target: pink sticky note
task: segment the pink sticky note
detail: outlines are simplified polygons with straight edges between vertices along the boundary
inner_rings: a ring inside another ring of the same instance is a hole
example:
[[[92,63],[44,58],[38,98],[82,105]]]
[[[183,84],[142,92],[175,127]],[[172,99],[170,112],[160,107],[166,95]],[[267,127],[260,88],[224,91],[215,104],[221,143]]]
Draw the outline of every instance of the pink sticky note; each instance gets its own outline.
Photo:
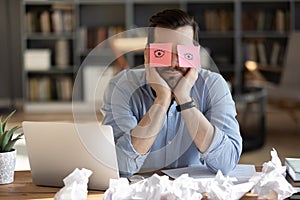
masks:
[[[199,68],[201,67],[200,60],[200,46],[186,45],[177,45],[178,58],[180,67],[186,67]]]
[[[150,46],[150,66],[153,67],[162,67],[171,66],[172,52],[172,43],[151,43]]]

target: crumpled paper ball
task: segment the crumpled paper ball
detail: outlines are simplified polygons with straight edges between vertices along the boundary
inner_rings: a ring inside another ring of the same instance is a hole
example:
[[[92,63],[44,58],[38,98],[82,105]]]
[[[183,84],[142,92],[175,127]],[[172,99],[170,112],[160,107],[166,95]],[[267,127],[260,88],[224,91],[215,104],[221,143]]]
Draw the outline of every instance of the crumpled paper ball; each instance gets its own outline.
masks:
[[[239,199],[254,186],[252,182],[235,185],[231,182],[229,177],[224,177],[220,170],[215,178],[199,179],[195,179],[187,175],[189,174],[183,174],[177,178],[173,181],[169,180],[169,176],[160,176],[156,174],[153,175],[147,179],[130,185],[127,179],[123,178],[111,180],[109,189],[105,192],[103,200],[115,200],[136,199],[151,200],[155,199],[166,200],[197,200],[202,199],[204,193],[210,199],[216,199],[225,200],[230,199],[232,200]]]
[[[233,182],[228,176],[224,177],[221,171],[218,171],[214,178],[209,178],[195,179],[187,175],[189,174],[184,174],[172,181],[166,176],[159,176],[155,174],[148,178],[136,183],[130,185],[128,180],[124,178],[110,180],[110,188],[105,192],[103,200],[124,200],[130,199],[135,200],[139,199],[148,200],[156,199],[165,200],[200,200],[204,195],[211,200],[236,200],[242,198],[245,194],[251,190],[252,193],[257,194],[259,198],[268,199],[277,199],[279,200],[287,198],[297,191],[286,181],[285,176],[286,167],[281,165],[281,161],[278,157],[276,150],[271,151],[272,160],[263,164],[262,172],[256,173],[250,178],[248,182],[238,184]]]
[[[109,189],[105,192],[103,200],[115,200],[136,199],[151,200],[155,199],[168,200],[181,200],[185,199],[194,200],[198,200],[202,198],[201,192],[197,191],[197,187],[198,183],[194,179],[187,176],[187,174],[183,175],[174,181],[169,180],[169,176],[160,176],[155,174],[150,177],[144,180],[130,185],[127,179],[123,178],[117,179],[111,179]]]
[[[251,191],[251,193],[257,194],[259,198],[268,199],[276,199],[280,200],[285,199],[295,193],[296,193],[295,189],[292,186],[286,179],[285,177],[286,173],[286,166],[282,166],[281,162],[275,149],[274,148],[271,152],[272,160],[263,164],[262,173],[256,173],[249,181],[254,183],[254,187]]]
[[[234,184],[230,179],[230,177],[224,177],[221,171],[219,170],[216,175],[216,177],[212,180],[208,181],[205,187],[206,188],[207,198],[213,200],[229,200],[227,199],[235,200],[239,199],[243,196],[249,191],[250,191],[254,184],[250,182],[238,184]]]
[[[58,191],[55,195],[54,199],[57,200],[82,200],[87,199],[87,192],[88,194],[87,186],[89,179],[89,178],[92,173],[92,171],[84,168],[80,169],[76,168],[75,170],[66,177],[63,180],[65,186]]]

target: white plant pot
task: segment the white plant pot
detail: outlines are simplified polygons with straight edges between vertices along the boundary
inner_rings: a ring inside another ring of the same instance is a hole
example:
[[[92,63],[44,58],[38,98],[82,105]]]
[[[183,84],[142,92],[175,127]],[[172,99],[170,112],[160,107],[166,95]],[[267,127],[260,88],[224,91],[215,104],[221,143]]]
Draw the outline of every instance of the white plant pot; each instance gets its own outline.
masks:
[[[14,180],[14,172],[16,161],[16,150],[13,150],[13,151],[2,153],[0,153],[0,184],[8,184],[13,182]]]

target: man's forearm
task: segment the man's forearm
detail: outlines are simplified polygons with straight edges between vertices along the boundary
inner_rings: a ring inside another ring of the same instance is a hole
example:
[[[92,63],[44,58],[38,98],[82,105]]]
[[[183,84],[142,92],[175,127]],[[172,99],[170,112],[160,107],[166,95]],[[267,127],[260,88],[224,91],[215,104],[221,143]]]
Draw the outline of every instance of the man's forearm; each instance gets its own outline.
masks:
[[[201,152],[205,152],[209,147],[212,141],[214,134],[214,129],[212,125],[200,111],[195,107],[181,111],[182,117],[183,117],[188,129],[190,134],[194,141],[197,147]]]
[[[153,105],[151,107],[146,114],[138,124],[131,132],[131,141],[133,146],[138,153],[143,154],[147,153],[150,149],[154,142],[157,136],[157,135],[161,129],[165,120],[166,113],[170,103],[171,102],[167,99],[161,99],[156,98]]]

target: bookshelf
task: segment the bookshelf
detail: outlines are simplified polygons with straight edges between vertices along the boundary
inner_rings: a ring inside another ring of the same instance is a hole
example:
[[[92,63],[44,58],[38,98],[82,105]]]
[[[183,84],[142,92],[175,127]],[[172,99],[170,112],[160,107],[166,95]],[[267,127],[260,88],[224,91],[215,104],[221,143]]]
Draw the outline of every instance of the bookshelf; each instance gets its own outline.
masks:
[[[50,51],[49,63],[44,63],[44,69],[28,70],[24,62],[23,68],[25,105],[36,106],[40,108],[52,108],[53,103],[61,106],[71,104],[72,99],[67,95],[59,93],[66,90],[68,95],[72,94],[72,89],[67,85],[73,84],[77,76],[80,86],[77,90],[73,100],[79,103],[84,102],[84,83],[83,70],[80,70],[82,63],[91,50],[102,41],[114,34],[137,27],[146,27],[150,16],[159,11],[168,8],[180,8],[193,15],[200,26],[199,36],[201,45],[208,49],[221,74],[237,88],[240,88],[243,81],[244,64],[246,60],[258,61],[263,74],[269,77],[271,81],[278,82],[282,68],[289,32],[300,29],[300,1],[296,0],[243,0],[239,1],[233,0],[155,0],[151,1],[135,0],[65,0],[61,1],[51,0],[38,1],[34,0],[22,0],[22,23],[23,52],[34,49],[46,49]],[[130,67],[137,66],[143,63],[143,53],[130,53],[125,56]],[[53,24],[51,19],[63,14],[72,23],[66,27]],[[50,17],[50,23],[38,23],[41,19],[48,22]],[[68,52],[60,58],[61,52]],[[28,107],[28,111],[35,110]],[[31,24],[40,24],[35,26]]]
[[[74,55],[73,51],[75,44],[75,7],[73,3],[66,1],[48,2],[50,1],[24,1],[21,9],[23,25],[22,30],[23,65],[24,76],[24,110],[27,111],[27,108],[39,104],[40,104],[70,103],[72,99],[72,88],[76,69]]]
[[[234,45],[234,29],[235,31],[234,22],[234,16],[235,6],[234,1],[218,1],[212,2],[202,1],[196,2],[189,2],[187,5],[187,10],[190,14],[194,16],[199,25],[199,41],[201,45],[208,49],[212,58],[216,64],[219,68],[220,73],[228,80],[232,80],[233,78],[235,62],[234,53],[235,52]]]
[[[280,72],[284,63],[285,51],[290,30],[291,30],[291,1],[275,1],[271,3],[268,1],[263,1],[257,2],[247,1],[241,3],[242,11],[242,48],[243,54],[242,63],[247,60],[256,61],[259,65],[260,72],[270,81],[278,83],[280,79]]]

